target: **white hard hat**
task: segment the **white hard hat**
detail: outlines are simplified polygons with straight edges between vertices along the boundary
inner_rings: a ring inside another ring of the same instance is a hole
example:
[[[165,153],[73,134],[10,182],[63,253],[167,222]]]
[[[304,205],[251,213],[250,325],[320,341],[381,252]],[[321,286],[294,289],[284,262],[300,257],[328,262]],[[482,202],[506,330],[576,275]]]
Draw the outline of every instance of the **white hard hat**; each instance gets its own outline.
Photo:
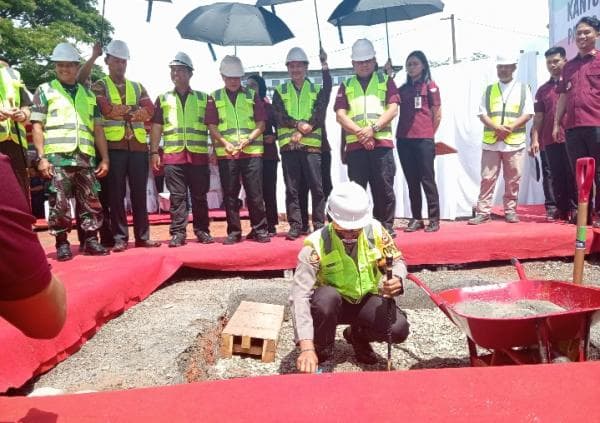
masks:
[[[106,53],[117,58],[125,60],[130,60],[130,53],[127,45],[124,41],[118,40],[113,40],[106,46]]]
[[[361,186],[354,182],[345,182],[335,186],[332,190],[327,200],[326,207],[326,212],[330,215],[334,222],[344,229],[359,229],[364,227],[372,220],[372,204],[369,195]]]
[[[359,39],[352,45],[352,52],[351,59],[354,61],[364,61],[369,60],[375,58],[376,54],[372,43],[367,39]]]
[[[498,54],[496,60],[496,65],[511,65],[515,64],[515,66],[518,62],[518,58],[516,55],[510,54]]]
[[[169,63],[169,66],[182,66],[180,65],[187,66],[190,70],[194,70],[191,58],[185,53],[183,52],[178,52],[175,56],[173,60]]]
[[[240,77],[244,76],[244,70],[241,61],[237,56],[228,55],[223,58],[220,67],[220,73],[227,77]]]
[[[287,65],[291,62],[303,62],[308,63],[309,61],[307,56],[303,49],[299,47],[292,47],[294,48],[290,49],[287,55],[285,64]]]
[[[73,45],[69,43],[64,42],[58,44],[54,49],[50,60],[56,62],[80,62],[81,58],[80,54]]]

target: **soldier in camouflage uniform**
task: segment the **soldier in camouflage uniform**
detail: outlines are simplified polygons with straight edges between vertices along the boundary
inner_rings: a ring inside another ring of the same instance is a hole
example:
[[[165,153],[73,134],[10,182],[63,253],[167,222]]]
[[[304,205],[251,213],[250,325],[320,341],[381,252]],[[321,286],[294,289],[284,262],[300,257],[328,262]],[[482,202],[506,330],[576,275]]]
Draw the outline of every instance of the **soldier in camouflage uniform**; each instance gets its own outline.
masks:
[[[38,154],[37,167],[43,178],[51,179],[49,202],[50,209],[49,224],[50,233],[56,237],[57,259],[63,261],[71,259],[72,255],[67,237],[72,227],[72,219],[69,199],[75,197],[82,229],[85,231],[84,254],[93,255],[106,255],[110,252],[97,241],[97,232],[102,223],[102,208],[98,199],[99,185],[97,178],[107,176],[109,163],[106,143],[94,94],[76,81],[80,57],[73,46],[67,43],[60,43],[54,50],[51,59],[55,64],[57,79],[42,85],[35,91],[31,116],[33,140]],[[95,146],[102,157],[96,168],[95,150]]]

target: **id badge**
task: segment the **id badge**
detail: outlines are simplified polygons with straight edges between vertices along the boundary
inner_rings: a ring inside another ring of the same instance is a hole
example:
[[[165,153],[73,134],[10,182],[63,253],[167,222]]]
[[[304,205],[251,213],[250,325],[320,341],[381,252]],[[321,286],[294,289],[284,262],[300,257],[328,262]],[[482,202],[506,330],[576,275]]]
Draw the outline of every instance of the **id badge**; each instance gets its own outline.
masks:
[[[422,107],[422,97],[420,96],[415,96],[414,99],[414,108],[417,109],[421,109]]]

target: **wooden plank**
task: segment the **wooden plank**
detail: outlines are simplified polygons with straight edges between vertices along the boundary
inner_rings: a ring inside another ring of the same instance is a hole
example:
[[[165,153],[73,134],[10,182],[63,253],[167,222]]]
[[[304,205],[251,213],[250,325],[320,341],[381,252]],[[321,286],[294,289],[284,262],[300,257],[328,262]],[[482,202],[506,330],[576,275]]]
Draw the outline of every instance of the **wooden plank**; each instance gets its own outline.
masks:
[[[277,345],[275,341],[273,340],[265,340],[263,343],[262,355],[261,356],[261,361],[265,363],[272,362],[275,360],[275,357]]]
[[[233,336],[231,335],[226,334],[222,334],[221,339],[221,356],[224,358],[229,358],[232,356],[233,348]]]
[[[249,349],[251,345],[251,338],[248,336],[242,336],[242,338],[241,347],[244,349]]]

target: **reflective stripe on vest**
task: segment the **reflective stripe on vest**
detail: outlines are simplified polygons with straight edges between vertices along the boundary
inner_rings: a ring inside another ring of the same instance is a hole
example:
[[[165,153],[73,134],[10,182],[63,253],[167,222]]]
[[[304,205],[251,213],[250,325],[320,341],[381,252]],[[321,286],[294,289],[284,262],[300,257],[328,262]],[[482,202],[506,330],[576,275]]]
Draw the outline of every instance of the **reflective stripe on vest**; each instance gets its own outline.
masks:
[[[160,96],[160,101],[163,114],[163,131],[164,151],[166,154],[177,153],[186,149],[194,153],[208,153],[208,134],[207,127],[204,123],[204,119],[207,102],[207,95],[198,91],[191,91],[186,97],[185,107],[182,107],[181,101],[179,95],[174,91],[170,91]]]
[[[5,109],[20,108],[20,89],[24,86],[18,73],[13,69],[0,65],[0,108]],[[27,149],[26,131],[23,124],[15,122],[10,118],[0,122],[0,142],[8,141],[12,141],[19,145],[19,137],[22,148]]]
[[[388,77],[382,73],[374,72],[368,84],[366,92],[363,89],[356,75],[344,82],[346,96],[349,104],[348,117],[354,122],[361,127],[366,127],[376,123],[380,116],[385,112],[386,108],[387,87]],[[391,124],[385,127],[379,129],[381,130],[373,135],[375,139],[392,139],[392,131]],[[353,134],[346,134],[346,144],[358,142],[358,138]]]
[[[108,120],[103,117],[103,125],[105,134],[107,141],[121,141],[125,136],[125,126],[127,123],[123,120]],[[141,84],[127,80],[125,82],[125,104],[129,106],[136,106],[141,96]],[[116,86],[108,75],[101,80],[104,81],[111,104],[122,104],[121,96]],[[141,143],[147,143],[146,132],[143,122],[131,122],[132,129],[136,140]]]
[[[256,128],[256,123],[254,119],[254,100],[255,94],[253,90],[247,88],[245,92],[237,92],[235,107],[231,102],[225,88],[214,92],[212,96],[214,98],[219,118],[218,130],[225,140],[231,143],[234,147],[238,145],[241,138],[247,138],[252,131]],[[262,135],[241,150],[247,154],[263,154],[263,144]],[[221,145],[215,146],[216,155],[219,157],[227,157],[226,149]]]
[[[370,225],[364,228],[357,241],[357,262],[346,253],[344,245],[333,229],[333,225],[329,224],[319,231],[315,232],[305,239],[304,244],[313,247],[320,256],[320,267],[317,273],[316,286],[326,285],[334,287],[346,300],[352,303],[358,303],[366,294],[378,294],[378,287],[382,274],[377,266],[378,260],[382,258],[382,226],[374,220]]]
[[[285,108],[289,116],[296,120],[308,121],[312,117],[313,109],[317,96],[321,89],[319,85],[314,84],[308,80],[305,80],[299,95],[293,83],[291,82],[279,85],[276,89],[281,97]],[[312,132],[303,136],[299,144],[320,148],[322,141],[322,130],[319,128]],[[293,128],[279,127],[277,133],[279,146],[282,147],[290,142],[292,134],[297,130]]]
[[[47,101],[48,109],[46,121],[44,125],[44,154],[63,153],[69,153],[74,151],[78,148],[81,152],[95,158],[94,139],[94,109],[96,102],[94,94],[79,83],[74,101],[70,94],[66,92],[64,88],[58,80],[54,80],[49,83],[43,84],[40,89]]]
[[[518,82],[514,83],[520,85],[520,94],[518,101],[510,100],[515,97],[509,94],[508,102],[504,104],[501,90],[498,83],[489,85],[486,90],[486,107],[488,116],[496,125],[509,125],[518,119],[522,114],[526,98],[526,85]],[[503,140],[507,145],[519,145],[526,142],[526,129],[524,125],[516,129]],[[483,142],[487,144],[493,144],[497,142],[496,136],[494,131],[486,127],[484,130]]]

